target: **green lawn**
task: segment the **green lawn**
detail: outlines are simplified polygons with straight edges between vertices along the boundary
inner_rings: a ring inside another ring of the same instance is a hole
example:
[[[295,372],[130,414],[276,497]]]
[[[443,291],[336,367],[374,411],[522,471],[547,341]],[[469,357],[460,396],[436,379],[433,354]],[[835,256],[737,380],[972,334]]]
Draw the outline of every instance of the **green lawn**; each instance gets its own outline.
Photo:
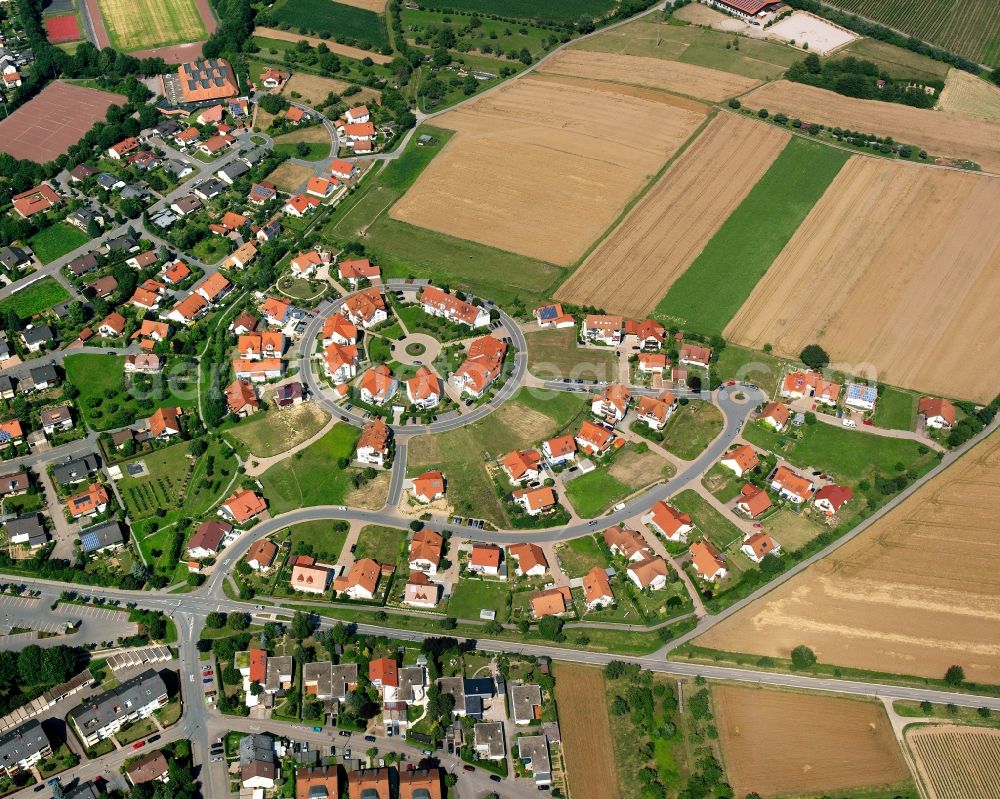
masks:
[[[139,398],[124,377],[124,357],[119,355],[82,353],[66,357],[64,362],[67,378],[80,392],[78,405],[87,424],[94,430],[101,431],[132,424],[136,419],[147,417],[158,408],[175,406],[189,409],[195,407],[196,399],[193,383],[196,379],[193,366],[190,373],[172,375],[169,382],[165,384],[165,395],[154,388],[148,400]],[[154,386],[160,379],[154,376]]]
[[[261,477],[261,482],[273,516],[300,507],[329,504],[342,504],[347,493],[351,487],[349,470],[337,469],[337,462],[342,458],[352,458],[359,434],[356,429],[348,425],[336,425],[328,433],[305,449],[269,468]]]
[[[392,361],[392,355],[391,344],[385,339],[379,336],[368,336],[366,339],[366,348],[368,359],[376,363],[387,363]]]
[[[565,484],[565,494],[581,518],[594,518],[617,502],[630,494],[633,490],[624,483],[609,474],[605,468],[601,467],[576,478]]]
[[[702,483],[716,498],[725,503],[730,501],[740,494],[740,490],[746,481],[737,478],[734,472],[720,463],[715,463],[702,478]]]
[[[530,333],[525,336],[528,346],[528,368],[532,374],[543,379],[567,378],[594,381],[615,381],[618,373],[618,360],[611,349],[578,347],[576,328],[567,328],[558,330],[544,330]]]
[[[887,71],[896,79],[911,78],[922,81],[943,80],[948,76],[949,64],[943,61],[937,61],[927,56],[883,42],[873,39],[861,38],[851,43],[838,53],[838,57],[849,55],[876,63],[881,69]]]
[[[448,604],[448,615],[456,618],[478,620],[483,609],[496,611],[496,620],[504,624],[508,618],[508,605],[509,589],[505,582],[484,580],[476,578],[462,578],[456,584]]]
[[[47,310],[60,303],[70,299],[71,295],[65,289],[54,277],[44,277],[0,302],[0,315],[5,315],[9,311],[13,310],[22,320]]]
[[[347,531],[335,528],[329,520],[305,522],[290,527],[290,547],[293,554],[301,551],[301,546],[306,545],[311,551],[312,555],[322,562],[335,563],[339,557],[347,536]]]
[[[152,517],[159,510],[168,512],[179,507],[184,497],[191,465],[188,455],[188,444],[183,442],[148,453],[121,465],[123,476],[118,485],[130,518],[134,520]],[[138,478],[132,477],[127,471],[127,466],[135,462],[143,462],[151,474]]]
[[[385,17],[365,9],[325,0],[279,0],[269,11],[277,24],[286,24],[304,33],[313,33],[323,38],[329,38],[333,35],[347,39],[366,49],[381,49],[389,44]]]
[[[687,405],[678,407],[663,430],[664,438],[663,446],[671,453],[685,460],[694,460],[723,429],[723,420],[721,412],[709,402],[701,401],[693,401]]]
[[[90,240],[86,233],[71,225],[60,223],[45,228],[29,240],[29,245],[41,262],[47,264],[84,245]]]
[[[675,324],[706,334],[720,334],[738,310],[849,157],[846,152],[794,136],[768,170],[719,229],[697,258],[671,287],[653,314],[665,324]]]
[[[508,17],[529,20],[541,20],[561,22],[574,22],[584,15],[599,17],[611,10],[615,4],[612,0],[549,0],[541,6],[534,0],[440,0],[433,5],[439,8],[470,13]]]
[[[728,343],[718,354],[718,358],[713,368],[723,381],[733,379],[743,382],[749,382],[759,387],[770,396],[774,395],[783,373],[783,362],[775,356]]]
[[[862,430],[850,430],[837,426],[821,423],[800,427],[801,439],[792,438],[787,434],[778,434],[755,423],[744,426],[743,435],[751,444],[778,453],[799,467],[818,469],[844,480],[857,481],[868,475],[872,468],[888,475],[898,474],[897,464],[924,471],[933,458],[929,453],[921,454],[919,448],[923,446],[912,440],[891,438],[866,433]]]
[[[330,142],[319,143],[315,142],[302,142],[296,143],[285,142],[283,143],[277,143],[274,149],[277,152],[285,154],[292,158],[296,158],[309,161],[318,161],[330,157],[331,146]],[[297,148],[299,143],[306,144],[307,151],[304,155],[299,152]]]
[[[670,499],[670,504],[679,510],[691,516],[695,526],[695,531],[688,536],[699,534],[707,538],[721,551],[734,541],[742,537],[740,529],[711,506],[705,499],[692,489],[688,489],[678,494]]]
[[[528,25],[522,27],[514,26],[502,21],[485,18],[478,27],[469,29],[464,26],[457,32],[457,43],[479,50],[485,45],[494,50],[501,49],[504,53],[512,50],[519,51],[523,48],[536,55],[543,51],[543,45],[553,33],[549,31]],[[408,37],[428,39],[434,32],[445,24],[444,19],[449,15],[445,12],[404,8],[402,12],[402,21]]]
[[[608,562],[603,550],[598,544],[593,535],[587,535],[558,545],[556,549],[562,570],[571,578],[581,577],[585,575],[595,566],[603,568],[607,566]]]
[[[876,426],[892,429],[907,430],[915,430],[918,398],[915,394],[887,386],[880,389],[875,412],[872,420]]]
[[[193,247],[193,255],[204,263],[215,263],[230,253],[231,249],[226,238],[213,234],[201,240]]]
[[[407,538],[407,532],[401,529],[376,525],[370,525],[365,527],[360,531],[354,554],[355,560],[369,558],[381,564],[396,564],[400,559],[403,545]]]

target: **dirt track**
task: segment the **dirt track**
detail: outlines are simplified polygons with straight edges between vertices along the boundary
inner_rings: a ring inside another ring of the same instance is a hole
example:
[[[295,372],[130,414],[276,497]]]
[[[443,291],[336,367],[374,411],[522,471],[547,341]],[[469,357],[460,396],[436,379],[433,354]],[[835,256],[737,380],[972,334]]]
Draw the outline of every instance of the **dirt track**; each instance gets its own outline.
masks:
[[[742,201],[787,143],[790,135],[778,129],[727,113],[718,116],[557,292],[557,299],[580,305],[603,307],[609,312],[640,318],[647,314],[697,256],[736,206]]]
[[[570,264],[612,223],[625,204],[693,132],[704,118],[705,108],[692,101],[651,90],[549,75],[523,78],[460,109],[437,118],[434,123],[459,132],[390,212],[390,216],[416,225],[557,264]]]
[[[858,100],[806,85],[780,80],[754,90],[743,98],[744,105],[755,110],[763,107],[774,113],[780,112],[812,122],[852,129],[881,136],[890,135],[895,139],[924,149],[933,155],[970,159],[980,164],[984,170],[1000,173],[1000,122],[992,122],[953,112],[928,110],[871,100]]]
[[[988,401],[1000,391],[1000,320],[994,303],[983,299],[1000,297],[1000,179],[858,157],[848,162],[725,330],[726,339],[758,349],[770,342],[777,354],[795,357],[807,343],[821,343],[838,367],[852,374],[874,374],[880,381],[941,395]]]
[[[719,101],[747,91],[758,85],[759,81],[714,69],[663,59],[590,51],[568,49],[556,54],[541,65],[540,72],[583,77],[662,89],[710,101]]]
[[[809,645],[823,663],[878,671],[941,678],[950,665],[961,664],[969,681],[995,684],[1000,680],[1000,436],[996,433],[856,539],[696,639],[698,645],[756,655],[787,657],[797,644]]]
[[[729,685],[715,685],[712,692],[727,778],[738,797],[753,791],[764,797],[823,793],[900,783],[909,777],[883,707],[873,703],[816,694],[796,693]]]

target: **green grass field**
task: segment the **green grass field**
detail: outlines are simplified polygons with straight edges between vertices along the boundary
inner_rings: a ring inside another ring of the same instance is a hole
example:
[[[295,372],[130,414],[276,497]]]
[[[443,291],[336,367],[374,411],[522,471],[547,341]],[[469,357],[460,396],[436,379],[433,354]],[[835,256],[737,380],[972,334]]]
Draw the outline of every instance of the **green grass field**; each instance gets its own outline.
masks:
[[[426,5],[430,8],[499,16],[530,20],[575,21],[582,15],[601,17],[616,6],[615,0],[548,0],[543,5],[531,0],[434,0]]]
[[[337,462],[342,458],[352,458],[359,434],[356,429],[347,425],[336,425],[326,435],[289,459],[277,463],[262,475],[261,482],[272,514],[277,514],[301,507],[328,504],[342,504],[347,493],[350,489],[349,471],[336,468]]]
[[[742,537],[740,529],[717,511],[701,495],[689,488],[670,499],[670,504],[679,510],[690,515],[695,525],[695,530],[689,534],[689,540],[692,536],[700,534],[712,542],[720,551],[724,549],[734,541]]]
[[[304,33],[314,34],[324,38],[336,37],[351,40],[365,49],[381,49],[389,45],[385,18],[375,12],[327,0],[282,0],[271,7],[270,14],[277,23],[284,23]]]
[[[898,463],[906,469],[913,468],[920,472],[925,471],[933,459],[932,454],[919,452],[921,445],[913,440],[884,437],[822,423],[807,425],[799,429],[803,438],[797,439],[766,429],[757,423],[744,426],[743,435],[754,446],[780,454],[798,467],[822,470],[838,479],[852,482],[862,479],[874,468],[889,476],[899,474]]]
[[[562,570],[571,578],[581,577],[585,575],[595,566],[603,568],[609,565],[606,556],[592,535],[587,535],[558,545],[556,549]]]
[[[927,81],[932,80],[945,80],[950,66],[945,62],[937,61],[929,57],[873,39],[861,38],[851,43],[842,50],[838,51],[836,58],[850,55],[876,63],[880,68],[888,72],[895,78],[910,78]]]
[[[183,502],[191,462],[188,456],[186,443],[180,443],[144,454],[133,462],[143,462],[151,474],[138,478],[130,476],[123,464],[122,469],[123,476],[118,485],[127,509],[129,517],[133,520],[152,517],[159,510],[167,512],[176,508]]]
[[[915,430],[918,398],[915,394],[891,387],[884,387],[880,389],[878,401],[873,419],[876,426],[892,429]]]
[[[99,0],[100,9],[108,32],[111,46],[120,51],[127,52],[175,44],[201,41],[207,38],[207,33],[196,3],[191,0],[130,0]]]
[[[715,463],[704,475],[701,482],[713,495],[722,502],[728,502],[738,496],[745,481],[737,478],[734,472],[720,463]]]
[[[396,564],[400,559],[403,544],[406,540],[407,534],[405,530],[377,525],[370,525],[365,527],[360,531],[354,554],[356,560],[369,558],[381,564]]]
[[[457,44],[479,50],[486,46],[495,51],[499,49],[506,53],[511,50],[518,51],[525,47],[534,55],[542,52],[544,44],[553,32],[529,25],[513,26],[508,23],[487,18],[481,18],[481,24],[474,28],[466,29],[466,19],[459,16],[456,34]],[[449,16],[446,12],[410,9],[404,7],[401,12],[403,25],[408,38],[415,38],[419,36],[426,40],[445,24],[444,19]]]
[[[448,604],[448,615],[463,619],[478,620],[483,609],[496,611],[496,621],[503,623],[508,619],[507,599],[510,594],[506,582],[481,580],[477,578],[463,579],[458,580]]]
[[[702,252],[672,286],[653,314],[663,322],[675,324],[706,334],[720,334],[738,310],[849,157],[848,153],[794,136],[772,165],[711,239]]]
[[[0,302],[0,315],[5,315],[9,311],[13,310],[22,320],[47,310],[58,304],[72,298],[66,290],[54,277],[44,277]]]
[[[678,407],[663,430],[664,436],[663,446],[671,453],[686,460],[694,460],[722,430],[723,420],[721,412],[709,402],[692,402],[685,406]]]
[[[291,553],[296,553],[303,544],[311,548],[312,553],[320,562],[331,563],[335,562],[339,557],[347,536],[347,531],[335,529],[329,521],[318,521],[304,522],[289,528]]]
[[[274,151],[288,155],[291,158],[296,158],[309,161],[318,161],[330,157],[330,153],[331,147],[330,143],[303,142],[307,149],[306,155],[300,154],[297,148],[299,144],[285,142],[276,144]]]
[[[269,457],[285,452],[307,440],[320,431],[329,420],[329,414],[312,404],[306,404],[254,416],[230,429],[229,434],[243,442],[252,455],[259,457]]]
[[[86,233],[71,225],[60,223],[43,229],[29,240],[29,245],[37,257],[43,264],[47,264],[84,245],[90,240]]]
[[[615,381],[618,371],[618,360],[611,349],[583,348],[577,345],[577,332],[575,327],[557,330],[543,330],[526,334],[528,348],[528,368],[532,374],[543,379],[564,378],[603,381]]]
[[[80,391],[78,406],[87,424],[95,430],[100,431],[128,425],[137,419],[147,417],[157,408],[174,406],[189,409],[196,405],[197,399],[194,384],[196,374],[193,365],[185,380],[179,375],[166,384],[167,394],[163,396],[156,394],[146,402],[142,402],[124,376],[124,356],[82,353],[65,357],[64,364],[68,380]]]
[[[757,385],[770,396],[774,396],[783,373],[784,362],[772,355],[731,344],[727,344],[719,353],[714,368],[720,379],[724,381],[732,379]]]
[[[594,518],[620,500],[626,497],[632,490],[629,486],[612,476],[602,467],[565,483],[565,491],[567,498],[581,518]]]

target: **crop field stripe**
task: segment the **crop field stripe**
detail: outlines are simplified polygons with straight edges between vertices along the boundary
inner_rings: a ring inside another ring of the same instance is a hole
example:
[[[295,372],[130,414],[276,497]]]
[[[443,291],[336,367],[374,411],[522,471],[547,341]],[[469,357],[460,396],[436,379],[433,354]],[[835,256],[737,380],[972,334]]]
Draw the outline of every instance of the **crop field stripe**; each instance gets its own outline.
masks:
[[[112,46],[125,52],[148,48],[203,40],[208,36],[199,11],[193,0],[99,0],[100,9],[107,27]]]
[[[676,321],[691,330],[707,334],[720,334],[850,157],[847,153],[800,137],[793,137],[764,175],[715,234],[698,257],[673,285],[656,309],[655,316],[672,323]]]
[[[322,35],[334,34],[379,48],[387,46],[389,42],[385,18],[375,12],[327,0],[286,0],[272,8],[272,14],[275,21],[285,23],[303,32],[314,32]]]
[[[919,770],[929,783],[927,787],[933,799],[992,799],[1000,794],[1000,731],[993,729],[923,727],[909,732],[908,740],[917,758]]]
[[[614,0],[548,0],[541,4],[534,0],[430,0],[421,7],[432,10],[450,10],[525,19],[545,19],[559,21],[576,21],[581,15],[602,16],[613,9],[616,4]],[[544,13],[539,13],[539,8],[544,8]]]

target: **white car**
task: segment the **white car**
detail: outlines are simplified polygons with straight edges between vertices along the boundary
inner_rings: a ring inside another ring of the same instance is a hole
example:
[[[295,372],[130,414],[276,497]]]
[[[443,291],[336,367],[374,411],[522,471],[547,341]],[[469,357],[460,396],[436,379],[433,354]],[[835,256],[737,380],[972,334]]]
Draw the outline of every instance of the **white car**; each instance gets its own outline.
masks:
[[[626,506],[625,503],[618,503],[618,504],[614,506],[613,511],[617,512],[620,511],[624,510]]]
[[[857,424],[854,420],[850,419],[842,419],[842,425],[847,428],[856,428]]]

